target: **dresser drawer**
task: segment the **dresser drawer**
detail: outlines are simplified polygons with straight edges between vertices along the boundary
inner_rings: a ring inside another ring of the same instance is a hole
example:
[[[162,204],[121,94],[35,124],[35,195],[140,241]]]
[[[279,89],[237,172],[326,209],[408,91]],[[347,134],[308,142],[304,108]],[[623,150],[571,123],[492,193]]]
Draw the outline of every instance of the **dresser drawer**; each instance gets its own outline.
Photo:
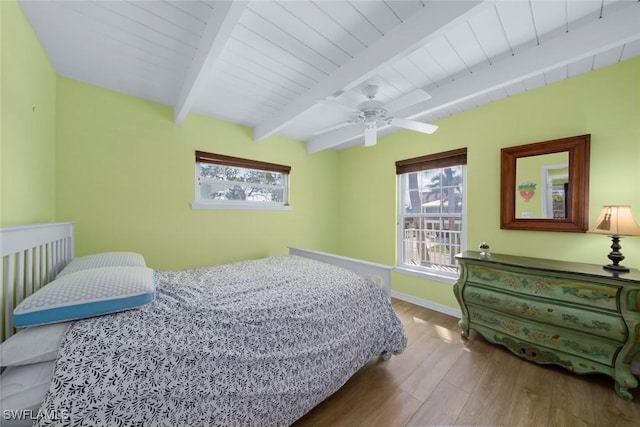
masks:
[[[572,329],[581,332],[585,332],[624,343],[627,338],[627,329],[621,316],[602,312],[596,312],[582,308],[574,308],[559,304],[554,300],[549,300],[504,293],[470,283],[464,289],[464,300],[470,304],[481,305],[491,309],[521,318]]]
[[[474,329],[474,324],[478,324],[496,331],[501,332],[519,339],[525,342],[535,343],[541,346],[573,355],[609,366],[613,366],[616,355],[622,345],[609,340],[536,322],[520,319],[479,306],[468,304],[469,315],[471,320],[470,328]]]
[[[467,267],[468,274],[467,281],[507,290],[514,292],[562,301],[568,303],[574,303],[618,312],[617,297],[621,287],[600,283],[596,283],[575,278],[565,278],[560,275],[548,276],[534,271],[522,272],[515,268],[511,270],[502,270],[486,266],[469,263]]]
[[[614,372],[614,368],[600,363],[585,359],[583,357],[565,353],[557,350],[552,350],[534,343],[524,342],[516,338],[476,324],[475,327],[478,332],[485,337],[488,341],[505,346],[515,354],[530,361],[541,364],[554,364],[559,365],[573,372],[581,374],[586,374],[598,372],[613,376]]]

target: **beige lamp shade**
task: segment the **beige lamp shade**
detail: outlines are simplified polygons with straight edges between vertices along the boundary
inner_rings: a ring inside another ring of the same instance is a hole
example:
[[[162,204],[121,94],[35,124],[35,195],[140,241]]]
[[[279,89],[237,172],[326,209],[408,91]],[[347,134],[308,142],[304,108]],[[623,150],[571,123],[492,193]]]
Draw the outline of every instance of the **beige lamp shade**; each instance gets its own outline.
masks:
[[[640,236],[640,227],[633,216],[630,205],[604,205],[600,214],[595,224],[589,231],[591,233],[603,234],[613,236]]]

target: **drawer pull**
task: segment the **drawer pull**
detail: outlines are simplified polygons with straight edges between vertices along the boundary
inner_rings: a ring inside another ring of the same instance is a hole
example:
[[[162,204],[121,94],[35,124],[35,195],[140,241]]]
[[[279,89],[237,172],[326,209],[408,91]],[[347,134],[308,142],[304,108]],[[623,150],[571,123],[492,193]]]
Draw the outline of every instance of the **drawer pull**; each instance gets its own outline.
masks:
[[[540,354],[540,351],[534,347],[529,346],[521,344],[519,350],[520,353],[525,359],[536,362]]]
[[[561,359],[558,355],[552,352],[542,350],[527,343],[520,342],[516,342],[510,338],[506,337],[499,337],[495,336],[494,338],[496,343],[502,344],[518,355],[530,361],[538,363],[551,363],[563,366],[570,369],[572,365],[571,361]]]

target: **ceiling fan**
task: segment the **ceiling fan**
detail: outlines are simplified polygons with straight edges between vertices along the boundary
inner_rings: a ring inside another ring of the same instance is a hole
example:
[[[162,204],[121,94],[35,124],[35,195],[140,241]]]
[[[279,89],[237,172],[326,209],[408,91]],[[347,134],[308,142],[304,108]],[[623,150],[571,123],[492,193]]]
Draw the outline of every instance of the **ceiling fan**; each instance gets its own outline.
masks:
[[[385,104],[375,99],[379,88],[376,84],[363,87],[362,92],[365,96],[368,99],[357,106],[357,111],[353,111],[353,108],[340,103],[336,101],[327,101],[332,104],[336,104],[348,110],[354,115],[350,120],[319,132],[324,134],[345,126],[362,126],[365,139],[364,146],[374,146],[377,141],[377,129],[383,126],[392,126],[416,131],[428,134],[431,134],[437,130],[438,126],[427,123],[420,122],[392,116],[391,114],[413,105],[431,98],[429,94],[420,88],[399,97]]]

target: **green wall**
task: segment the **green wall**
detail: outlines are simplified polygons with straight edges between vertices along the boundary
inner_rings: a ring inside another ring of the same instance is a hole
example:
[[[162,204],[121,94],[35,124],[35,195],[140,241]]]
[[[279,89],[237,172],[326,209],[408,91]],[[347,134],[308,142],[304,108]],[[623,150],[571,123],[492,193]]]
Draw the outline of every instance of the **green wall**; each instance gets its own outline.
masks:
[[[601,264],[608,263],[610,240],[605,236],[592,234],[501,230],[499,222],[500,148],[589,133],[591,138],[590,192],[589,217],[594,222],[603,204],[630,204],[640,221],[640,57],[604,68],[452,116],[438,121],[439,129],[433,136],[407,131],[381,138],[376,146],[368,148],[359,146],[343,151],[339,157],[342,187],[340,224],[341,238],[340,254],[395,265],[396,237],[396,180],[394,164],[399,160],[468,146],[467,190],[468,248],[475,249],[482,240],[490,244],[491,252]],[[455,308],[457,307],[450,285],[395,273],[391,282],[394,290]],[[640,268],[640,238],[624,238],[622,243],[626,266]]]
[[[183,268],[287,253],[286,245],[304,246],[326,251],[335,251],[338,238],[336,226],[338,206],[332,191],[337,185],[337,152],[328,151],[315,156],[309,156],[303,143],[282,137],[273,137],[261,143],[254,143],[250,128],[192,113],[182,125],[173,124],[173,108],[60,77],[58,81],[57,114],[57,220],[77,221],[76,255],[112,250],[132,250],[144,254],[149,265],[157,269]],[[204,151],[290,165],[290,195],[291,211],[194,210],[189,206],[195,196],[195,149]]]
[[[77,255],[109,250],[134,250],[144,254],[150,266],[160,269],[189,267],[286,253],[285,245],[296,245],[394,265],[396,258],[396,188],[395,161],[468,146],[468,247],[473,250],[481,240],[490,242],[492,252],[605,264],[610,242],[605,235],[499,230],[500,148],[587,133],[591,134],[590,218],[594,222],[603,204],[630,204],[640,216],[640,57],[437,121],[441,127],[433,136],[405,131],[381,139],[375,147],[307,154],[303,143],[276,136],[256,145],[248,128],[192,113],[180,127],[173,123],[171,108],[57,76],[16,2],[1,1],[2,29],[1,191],[0,224],[77,220]],[[291,165],[291,198],[292,212],[191,210],[194,193],[194,153],[195,149]],[[450,285],[394,272],[393,290],[456,308]],[[622,242],[626,266],[640,268],[640,238],[625,238]]]
[[[55,220],[55,120],[56,74],[27,19],[15,1],[0,1],[1,67],[0,96],[0,226],[22,223],[46,222]]]

